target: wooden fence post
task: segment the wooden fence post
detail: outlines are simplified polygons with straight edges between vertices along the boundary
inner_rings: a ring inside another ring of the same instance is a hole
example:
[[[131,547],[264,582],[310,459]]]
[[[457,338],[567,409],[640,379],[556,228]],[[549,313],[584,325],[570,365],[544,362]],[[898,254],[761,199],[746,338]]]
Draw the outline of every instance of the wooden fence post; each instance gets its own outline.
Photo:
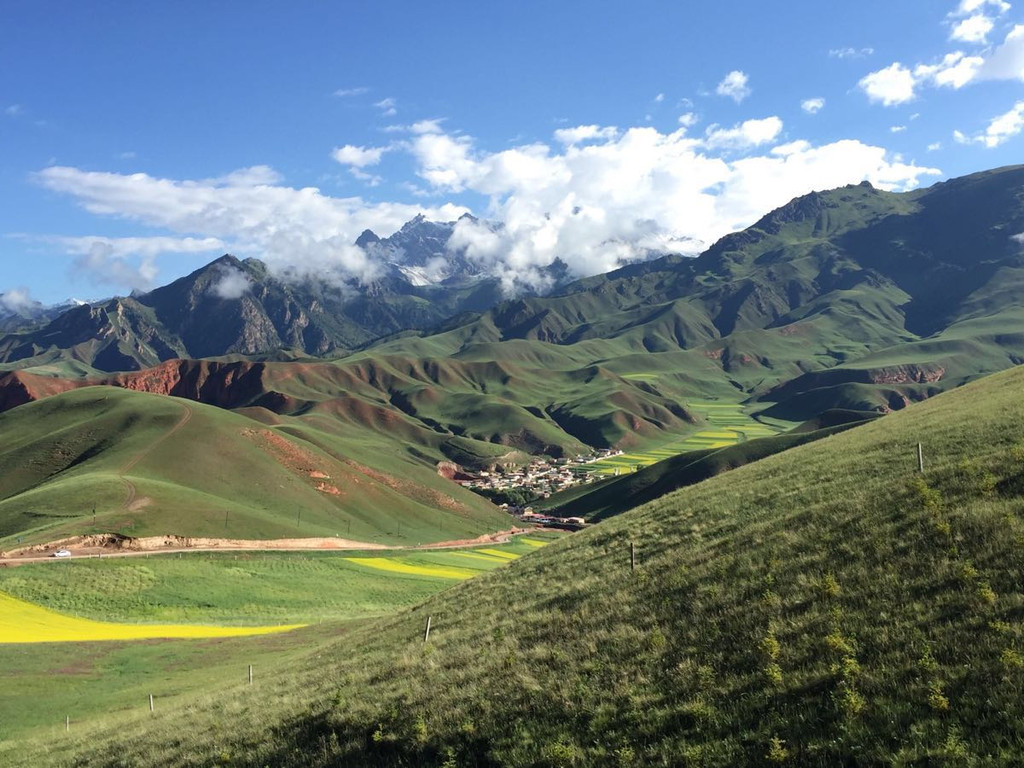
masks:
[[[425,644],[429,639],[430,632],[431,628],[431,622],[432,616],[428,615],[424,637]]]
[[[635,546],[633,542],[630,542],[631,571],[635,571]]]
[[[917,445],[917,452],[919,472],[922,473],[924,472],[924,468],[923,449],[922,443],[919,442]]]
[[[250,663],[250,665],[248,665],[248,684],[252,686],[253,680],[253,667]]]
[[[149,694],[149,707],[151,712],[155,711],[154,710],[154,699],[153,694]]]

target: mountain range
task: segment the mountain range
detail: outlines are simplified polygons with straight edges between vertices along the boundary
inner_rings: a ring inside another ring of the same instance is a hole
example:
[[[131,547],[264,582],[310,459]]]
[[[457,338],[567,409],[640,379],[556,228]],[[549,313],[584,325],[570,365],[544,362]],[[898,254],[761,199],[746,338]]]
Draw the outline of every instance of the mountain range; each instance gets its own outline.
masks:
[[[146,295],[72,308],[38,329],[7,334],[1,341],[0,408],[9,409],[90,384],[105,384],[211,404],[300,435],[313,428],[336,457],[368,456],[365,463],[384,473],[431,470],[443,463],[480,468],[534,454],[575,455],[596,447],[640,448],[660,446],[705,425],[699,402],[740,403],[748,414],[781,430],[834,409],[885,413],[1024,361],[1024,165],[983,172],[907,193],[889,193],[865,183],[805,195],[768,214],[747,229],[726,236],[696,258],[670,255],[566,284],[550,295],[499,299],[497,285],[455,258],[442,270],[437,260],[447,227],[417,219],[386,240],[364,232],[363,245],[391,253],[394,271],[362,292],[273,276],[259,261],[223,257],[205,268]]]

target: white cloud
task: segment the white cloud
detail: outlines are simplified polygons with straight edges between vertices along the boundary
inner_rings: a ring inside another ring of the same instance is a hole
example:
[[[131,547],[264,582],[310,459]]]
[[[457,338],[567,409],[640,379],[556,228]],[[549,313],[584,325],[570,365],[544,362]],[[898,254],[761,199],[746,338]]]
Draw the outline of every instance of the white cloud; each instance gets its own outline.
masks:
[[[99,248],[111,257],[121,259],[133,256],[151,258],[170,253],[189,254],[213,252],[224,253],[227,249],[225,242],[217,237],[196,238],[192,237],[177,238],[164,236],[144,237],[124,237],[116,238],[100,236],[42,236],[26,238],[60,246],[66,252],[70,254],[85,255]]]
[[[378,164],[385,152],[389,151],[390,147],[366,147],[350,145],[344,145],[333,150],[331,156],[337,163],[359,169]]]
[[[957,8],[950,15],[955,17],[968,16],[973,14],[987,6],[991,6],[999,14],[1004,13],[1010,9],[1012,5],[1004,0],[961,0]]]
[[[716,94],[731,98],[737,103],[741,102],[753,92],[749,86],[749,78],[745,73],[739,70],[733,70],[726,75],[716,88]]]
[[[316,188],[297,189],[264,181],[280,178],[269,168],[243,169],[212,180],[172,180],[139,173],[127,175],[54,166],[34,174],[36,181],[47,188],[73,197],[86,210],[97,215],[118,218],[192,237],[155,240],[166,247],[170,241],[217,243],[217,249],[263,258],[272,268],[287,268],[297,274],[318,276],[322,279],[373,279],[380,270],[354,242],[363,229],[371,229],[383,235],[392,233],[420,212],[435,220],[453,221],[468,209],[451,204],[429,207],[392,203],[369,203],[358,197],[336,198],[325,196]],[[95,252],[115,258],[119,251],[146,254],[163,252],[145,244],[154,242],[154,238],[120,239],[104,238]],[[122,284],[142,288],[147,274],[140,273]],[[56,238],[72,254],[84,246]],[[106,264],[94,256],[92,266],[101,270]]]
[[[658,93],[654,98],[655,103],[660,103],[664,101],[665,97],[665,93]]]
[[[782,120],[770,117],[742,122],[731,128],[712,127],[702,136],[688,136],[686,126],[665,134],[651,127],[635,127],[576,143],[529,143],[498,151],[482,150],[470,136],[440,131],[439,122],[395,145],[394,151],[409,153],[427,193],[438,197],[452,192],[482,195],[487,206],[477,213],[498,224],[494,229],[466,219],[459,223],[451,247],[466,247],[468,256],[511,291],[522,285],[545,286],[545,267],[560,258],[576,276],[611,270],[654,249],[696,252],[720,236],[752,223],[767,211],[799,195],[866,179],[882,189],[904,190],[939,171],[905,162],[880,148],[849,139],[818,146],[800,138],[771,148],[782,134]],[[295,189],[283,185],[271,169],[243,169],[214,180],[181,180],[50,167],[34,175],[45,188],[68,195],[93,214],[127,220],[178,235],[167,240],[210,239],[232,253],[259,257],[279,271],[330,279],[370,279],[382,273],[376,256],[352,245],[365,228],[385,237],[420,212],[433,221],[457,220],[466,209],[456,205],[414,206],[326,196],[315,188]],[[81,266],[138,288],[153,278],[156,256],[146,262],[146,245],[108,239],[89,251]],[[745,156],[721,155],[742,147]],[[65,250],[88,247],[65,242]],[[132,251],[132,259],[117,256]]]
[[[889,128],[891,133],[895,134],[905,132],[908,128],[904,125],[894,125]]]
[[[345,98],[357,96],[365,94],[369,92],[369,87],[358,86],[360,87],[344,88],[334,91],[334,96],[341,98]]]
[[[37,302],[31,297],[30,291],[26,288],[14,288],[0,294],[0,310],[8,313],[21,314],[35,306]]]
[[[901,104],[911,100],[915,97],[915,80],[912,72],[900,63],[896,62],[886,68],[870,73],[862,78],[858,84],[871,101],[881,103],[886,106],[891,106]]]
[[[954,131],[954,138],[958,143],[965,144],[977,143],[989,148],[997,147],[1024,131],[1024,101],[1019,101],[1008,112],[994,117],[984,131],[973,136],[968,136],[959,131]]]
[[[388,97],[376,102],[375,102],[373,106],[381,110],[382,115],[387,116],[393,116],[397,114],[397,102],[395,98]]]
[[[724,234],[752,223],[767,211],[811,190],[828,188],[865,179],[884,189],[905,189],[916,185],[920,178],[938,173],[937,169],[918,167],[888,156],[884,149],[849,140],[816,147],[801,139],[762,154],[729,161],[717,156],[707,137],[688,137],[684,128],[667,135],[649,127],[633,127],[598,143],[567,146],[559,153],[543,145],[528,145],[493,153],[482,151],[466,136],[432,135],[412,143],[421,178],[439,192],[478,192],[489,197],[487,217],[502,224],[496,229],[464,219],[449,247],[467,248],[467,257],[477,261],[484,270],[500,276],[509,291],[522,284],[544,287],[543,268],[559,258],[579,275],[608,271],[650,249],[674,248],[696,251]],[[771,142],[783,128],[777,117],[727,129],[712,128],[713,141]]]
[[[251,283],[249,277],[240,270],[234,267],[222,267],[220,276],[215,283],[211,284],[210,290],[215,296],[227,300],[238,300],[250,289]]]
[[[874,54],[874,49],[869,47],[865,47],[858,49],[850,47],[845,48],[831,49],[828,55],[833,58],[844,59],[851,59],[864,58]]]
[[[709,126],[705,134],[704,146],[713,149],[744,149],[759,146],[774,141],[782,131],[783,125],[782,120],[775,116],[762,119],[752,119],[728,129],[722,128],[716,125]]]
[[[159,271],[157,263],[158,258],[167,254],[223,254],[227,249],[225,241],[214,237],[188,237],[180,238],[164,236],[144,237],[68,236],[35,236],[19,235],[21,239],[33,240],[56,246],[69,255],[74,256],[72,271],[85,275],[95,284],[126,286],[133,290],[147,290],[152,288]]]
[[[14,117],[20,116],[24,113],[24,109],[22,105],[18,104],[11,104],[5,108],[4,113],[9,116]]]
[[[809,114],[815,114],[825,107],[826,100],[821,97],[816,97],[814,98],[809,98],[801,101],[801,109]]]
[[[953,51],[943,56],[938,62],[930,64],[919,64],[910,69],[897,61],[884,69],[870,73],[861,79],[858,84],[871,100],[887,106],[902,104],[915,98],[917,88],[926,85],[959,89],[973,82],[988,80],[1013,80],[1024,81],[1024,25],[1015,25],[1007,34],[1002,44],[993,49],[987,49],[979,55],[968,56],[961,51]]]
[[[940,150],[942,146],[941,142],[934,142],[929,144],[926,148],[928,152],[932,152]]]
[[[559,129],[554,132],[555,139],[564,145],[573,145],[593,140],[614,138],[618,133],[618,129],[613,126],[584,125],[565,129]]]
[[[1015,25],[1006,36],[1003,43],[992,52],[985,60],[978,73],[979,80],[1017,80],[1024,81],[1024,25]]]
[[[1021,233],[1011,236],[1011,240],[1020,244],[1024,246],[1024,233]]]
[[[950,40],[972,43],[986,43],[988,35],[994,27],[994,21],[983,14],[978,14],[967,18],[960,21],[953,26],[950,33]]]
[[[939,63],[931,65],[918,65],[914,70],[914,76],[916,83],[931,83],[937,86],[946,86],[958,89],[969,83],[976,77],[984,62],[983,58],[975,56],[966,56],[958,51],[945,55]]]

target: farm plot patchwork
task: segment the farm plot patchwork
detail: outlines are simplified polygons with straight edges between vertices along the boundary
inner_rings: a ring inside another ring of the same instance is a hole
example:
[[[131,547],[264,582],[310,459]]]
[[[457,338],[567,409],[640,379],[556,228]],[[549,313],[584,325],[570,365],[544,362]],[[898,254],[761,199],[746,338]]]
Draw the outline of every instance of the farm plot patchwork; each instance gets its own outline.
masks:
[[[147,639],[216,638],[261,635],[291,630],[304,625],[294,625],[251,627],[225,627],[190,625],[135,625],[104,622],[70,616],[0,593],[0,643],[44,643]]]
[[[409,607],[471,576],[502,567],[512,559],[562,537],[560,532],[536,531],[529,537],[480,549],[350,553],[304,552],[191,553],[137,558],[81,559],[58,563],[34,563],[0,571],[0,741],[39,735],[44,741],[64,731],[64,717],[70,717],[72,732],[86,721],[124,711],[148,712],[148,694],[156,693],[158,711],[189,703],[219,687],[244,683],[248,663],[256,666],[256,688],[265,683],[265,675],[316,653],[364,621]],[[42,642],[39,634],[24,643],[16,633],[31,633],[41,619],[60,626],[67,642]],[[196,626],[200,624],[308,624],[293,632],[278,631],[289,627]],[[392,571],[366,565],[368,559],[407,565]],[[101,643],[98,628],[122,640]],[[164,628],[173,621],[183,622],[172,633]]]
[[[394,557],[379,557],[361,556],[344,558],[349,562],[368,568],[394,573],[442,579],[463,580],[477,575],[483,571],[488,571],[519,558],[522,554],[549,542],[538,540],[520,540],[499,548],[491,547],[458,552],[453,551],[421,553]]]
[[[666,443],[652,449],[628,453],[595,462],[587,467],[590,471],[605,475],[630,472],[637,468],[648,466],[681,453],[727,447],[747,440],[774,435],[782,430],[757,421],[747,414],[741,404],[704,401],[688,401],[685,406],[691,411],[704,417],[710,426],[685,438]]]

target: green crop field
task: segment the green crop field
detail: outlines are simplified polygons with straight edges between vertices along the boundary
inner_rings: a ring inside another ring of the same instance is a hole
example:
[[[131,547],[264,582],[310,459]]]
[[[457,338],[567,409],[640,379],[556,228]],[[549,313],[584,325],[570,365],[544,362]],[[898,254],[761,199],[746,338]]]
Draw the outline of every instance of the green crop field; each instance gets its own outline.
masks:
[[[711,401],[689,400],[686,404],[687,409],[703,417],[710,426],[683,438],[664,443],[650,449],[634,451],[594,462],[587,466],[587,470],[603,475],[611,475],[627,473],[682,453],[726,447],[751,439],[774,435],[783,430],[779,425],[786,423],[775,421],[769,425],[753,418],[742,404]],[[634,374],[630,377],[646,377],[646,374]]]
[[[0,741],[63,731],[65,716],[79,723],[114,713],[148,710],[148,694],[153,693],[165,708],[170,702],[192,700],[204,690],[244,679],[250,663],[263,675],[296,660],[303,661],[362,622],[409,607],[465,579],[494,570],[558,538],[560,534],[542,533],[506,544],[474,549],[359,553],[201,553],[30,564],[0,570],[0,595],[8,594],[71,617],[114,622],[143,633],[149,625],[214,625],[238,628],[264,624],[308,624],[303,628],[275,635],[244,638],[0,644]],[[366,561],[393,563],[397,568],[366,567]]]

